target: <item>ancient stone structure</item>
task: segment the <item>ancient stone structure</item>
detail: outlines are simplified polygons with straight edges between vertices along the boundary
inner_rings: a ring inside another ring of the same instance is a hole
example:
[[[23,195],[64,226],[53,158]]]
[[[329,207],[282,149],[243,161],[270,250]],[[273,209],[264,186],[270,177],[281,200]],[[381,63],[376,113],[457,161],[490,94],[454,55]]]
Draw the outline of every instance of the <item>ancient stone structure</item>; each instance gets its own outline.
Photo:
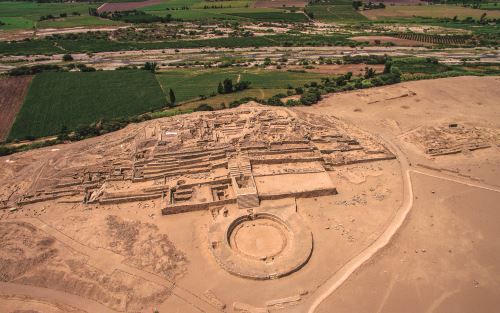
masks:
[[[426,127],[425,126],[419,127],[405,134],[405,140],[414,143],[424,152],[430,156],[435,156],[451,154],[487,148],[494,146],[500,146],[500,132],[496,129],[481,127],[473,127],[466,125],[454,123],[449,124]]]
[[[41,169],[29,192],[17,201],[17,205],[46,201],[70,202],[103,205],[160,199],[162,215],[167,215],[200,210],[209,210],[214,219],[209,231],[209,247],[218,263],[229,272],[242,277],[256,279],[271,279],[285,276],[301,268],[309,259],[313,250],[313,235],[296,212],[295,205],[279,208],[271,204],[303,197],[315,197],[338,194],[329,172],[345,164],[393,159],[394,155],[375,139],[354,127],[334,118],[300,113],[288,109],[249,104],[236,109],[179,116],[151,121],[138,126],[115,142],[88,148],[94,155],[90,159],[86,150],[75,152],[68,167],[67,157]],[[91,166],[88,160],[95,161]]]
[[[274,279],[288,275],[300,269],[310,258],[313,248],[312,234],[296,212],[294,206],[282,208],[262,208],[249,213],[241,210],[232,216],[217,216],[209,231],[209,238],[210,248],[218,263],[230,273],[242,277],[261,280],[266,279]]]
[[[104,158],[94,165],[61,169],[47,177],[42,174],[37,183],[43,187],[27,194],[17,201],[19,205],[58,199],[62,201],[109,204],[163,198],[162,213],[166,215],[198,210],[205,210],[211,207],[234,203],[243,209],[258,207],[260,201],[292,197],[314,197],[324,195],[335,195],[337,190],[326,172],[342,165],[395,158],[393,154],[382,145],[369,136],[336,119],[312,115],[299,114],[284,108],[273,108],[256,105],[247,105],[237,109],[215,112],[186,115],[154,121],[125,140],[132,151],[127,155],[108,155],[103,150]]]

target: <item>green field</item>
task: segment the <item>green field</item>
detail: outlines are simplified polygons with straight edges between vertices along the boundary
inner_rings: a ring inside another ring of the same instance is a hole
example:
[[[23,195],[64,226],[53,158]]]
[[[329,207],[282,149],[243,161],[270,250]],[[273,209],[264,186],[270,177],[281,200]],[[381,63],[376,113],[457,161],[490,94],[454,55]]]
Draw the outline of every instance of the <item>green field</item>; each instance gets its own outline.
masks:
[[[168,70],[157,75],[157,78],[165,91],[170,88],[174,90],[178,102],[182,102],[199,98],[200,95],[208,96],[212,93],[216,93],[218,84],[226,78],[232,79],[235,84],[239,76],[240,81],[251,81],[251,89],[241,92],[237,92],[227,95],[213,97],[218,101],[230,102],[249,95],[264,98],[269,95],[269,91],[273,95],[284,90],[290,85],[297,87],[312,81],[319,81],[323,74],[309,73],[301,73],[260,69],[251,69],[231,68],[229,69],[196,69]]]
[[[376,9],[363,11],[363,15],[372,20],[380,20],[397,17],[409,17],[407,18],[418,17],[445,18],[452,18],[456,16],[460,19],[463,19],[467,17],[480,18],[483,13],[486,13],[488,18],[500,18],[500,11],[492,10],[483,10],[451,5],[424,5],[420,6],[414,5],[397,5],[393,6],[388,6],[384,9]]]
[[[146,71],[103,71],[89,73],[75,72],[49,72],[36,75],[32,82],[28,93],[9,135],[9,139],[22,139],[28,136],[41,137],[58,133],[63,125],[74,130],[79,124],[89,124],[98,120],[130,116],[135,115],[166,106],[165,96],[153,74]]]
[[[166,9],[177,6],[169,2],[146,7],[139,9],[153,15],[164,16],[168,14],[177,19],[192,21],[217,20],[222,21],[227,20],[258,21],[265,21],[308,22],[307,17],[301,13],[286,13],[284,9],[268,8],[260,8],[244,7],[244,2],[236,0],[237,6],[232,5],[233,1],[226,1],[224,2],[198,2],[188,10],[178,10]],[[195,9],[204,5],[223,5],[223,8]]]
[[[278,93],[285,93],[289,85],[295,87],[301,86],[312,81],[319,82],[325,74],[291,72],[260,69],[226,68],[224,69],[178,69],[161,72],[156,75],[142,70],[84,72],[49,72],[37,74],[33,80],[28,93],[9,135],[10,140],[42,137],[57,134],[64,125],[71,131],[80,125],[88,125],[99,120],[133,116],[165,107],[166,103],[165,95],[170,88],[175,92],[177,102],[182,110],[203,103],[208,103],[216,107],[223,102],[227,104],[245,97],[268,98]],[[227,78],[233,79],[233,85],[238,81],[251,81],[251,87],[247,90],[209,97],[199,101],[200,95],[209,96],[217,91],[218,84]]]
[[[69,16],[65,18],[61,19],[53,20],[47,20],[36,23],[39,28],[62,28],[80,26],[106,26],[119,25],[123,24],[122,22],[108,19],[101,18],[93,16],[85,15],[80,16]]]
[[[116,51],[149,49],[188,48],[219,47],[233,48],[240,47],[296,46],[354,46],[363,44],[348,39],[346,34],[322,35],[305,35],[275,34],[277,35],[246,37],[237,37],[217,38],[193,40],[184,40],[149,42],[122,42],[111,40],[94,39],[96,40],[84,39],[74,40],[66,39],[50,40],[44,39],[9,43],[0,41],[0,54],[9,55],[55,54],[60,53],[88,53],[93,52]]]
[[[245,18],[252,20],[263,21],[276,22],[280,21],[287,22],[307,22],[308,18],[304,14],[300,13],[286,13],[277,11],[279,12],[250,12],[230,13],[229,15]]]
[[[6,1],[8,2],[0,2],[0,20],[8,25],[0,26],[0,30],[29,29],[36,25],[40,27],[65,27],[88,26],[111,25],[105,22],[101,19],[94,17],[88,16],[88,9],[92,7],[97,7],[101,3],[94,3],[90,4],[84,3],[41,3],[20,1],[16,2]],[[62,13],[66,13],[68,17],[63,19],[57,20],[39,22],[41,16],[52,15],[56,17]],[[78,13],[82,16],[73,16],[73,13]]]
[[[306,11],[309,15],[313,14],[313,18],[320,21],[325,22],[351,23],[353,22],[366,21],[367,18],[354,9],[351,4],[335,4],[333,5],[312,5],[306,7]]]
[[[0,27],[1,30],[6,30],[25,29],[30,29],[34,27],[35,23],[35,22],[26,18],[22,17],[0,17],[0,21],[6,24],[1,26]]]

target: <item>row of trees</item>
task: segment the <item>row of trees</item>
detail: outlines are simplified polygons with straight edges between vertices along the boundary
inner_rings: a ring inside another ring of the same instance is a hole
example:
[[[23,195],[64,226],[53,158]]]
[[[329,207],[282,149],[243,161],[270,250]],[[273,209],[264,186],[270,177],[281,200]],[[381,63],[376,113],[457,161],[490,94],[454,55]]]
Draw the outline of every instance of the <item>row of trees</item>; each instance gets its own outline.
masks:
[[[59,18],[66,18],[68,15],[68,13],[60,13],[59,16],[55,16],[51,14],[46,15],[42,16],[40,16],[39,21],[50,20],[56,19]],[[76,16],[80,16],[80,13],[78,12],[72,12],[71,15]]]
[[[228,94],[233,92],[240,91],[250,88],[251,82],[249,81],[240,81],[233,85],[232,79],[226,78],[223,82],[219,82],[218,86],[217,91],[220,94]]]
[[[360,10],[360,8],[363,8],[364,10],[377,9],[382,9],[386,7],[387,6],[383,3],[382,2],[378,3],[379,4],[369,1],[369,2],[364,4],[363,1],[354,1],[353,0],[352,5],[355,10]]]

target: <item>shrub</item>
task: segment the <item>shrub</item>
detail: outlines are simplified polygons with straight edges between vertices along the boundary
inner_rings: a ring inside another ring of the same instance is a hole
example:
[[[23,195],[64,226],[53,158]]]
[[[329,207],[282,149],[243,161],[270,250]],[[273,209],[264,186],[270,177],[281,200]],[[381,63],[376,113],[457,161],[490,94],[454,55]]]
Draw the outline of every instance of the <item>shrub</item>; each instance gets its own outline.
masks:
[[[321,98],[321,94],[317,91],[309,90],[303,94],[302,95],[300,99],[300,103],[301,103],[304,105],[311,105],[317,103]]]
[[[284,104],[281,99],[281,98],[277,96],[274,96],[270,98],[266,101],[266,104],[273,106],[284,106]]]
[[[214,108],[209,105],[205,103],[201,104],[194,110],[197,111],[214,111]]]
[[[63,61],[67,62],[72,61],[74,60],[71,54],[64,54],[62,58],[63,60]]]

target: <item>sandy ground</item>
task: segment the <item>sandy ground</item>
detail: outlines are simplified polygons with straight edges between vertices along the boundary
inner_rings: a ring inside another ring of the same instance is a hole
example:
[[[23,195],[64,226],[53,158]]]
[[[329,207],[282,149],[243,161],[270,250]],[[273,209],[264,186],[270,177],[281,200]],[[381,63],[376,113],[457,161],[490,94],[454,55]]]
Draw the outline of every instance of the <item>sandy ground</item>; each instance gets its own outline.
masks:
[[[333,306],[337,312],[496,312],[499,305],[498,280],[500,273],[499,261],[500,253],[495,239],[500,235],[494,221],[498,220],[499,185],[498,172],[500,157],[497,139],[493,138],[490,148],[441,156],[429,156],[406,136],[409,130],[420,132],[424,129],[454,121],[459,124],[497,130],[499,113],[497,104],[499,77],[462,77],[399,84],[370,92],[353,92],[332,96],[324,100],[317,106],[300,110],[332,114],[356,124],[393,142],[406,156],[413,189],[413,204],[405,221],[390,243],[350,275],[346,282],[329,291],[322,294],[320,304],[314,312],[330,312]],[[447,133],[447,141],[458,144],[455,137]],[[304,305],[293,312],[309,311],[310,306]]]
[[[298,163],[289,169],[279,164],[256,167],[259,192],[271,192],[284,189],[291,190],[334,186],[339,191],[338,195],[295,200],[291,198],[277,201],[262,201],[261,207],[278,208],[284,201],[294,208],[314,234],[314,253],[306,265],[299,271],[282,279],[266,281],[256,281],[232,276],[218,265],[208,248],[208,229],[213,219],[210,212],[205,211],[165,216],[160,215],[161,201],[156,200],[110,205],[85,205],[78,199],[69,197],[58,200],[26,205],[13,213],[9,209],[0,211],[0,233],[4,239],[0,255],[0,266],[7,275],[2,277],[5,293],[19,295],[21,286],[32,286],[23,295],[56,304],[69,305],[84,311],[130,311],[149,312],[156,306],[162,312],[171,312],[173,307],[182,312],[197,312],[197,307],[206,312],[217,312],[213,305],[214,299],[230,308],[236,302],[264,308],[269,301],[291,297],[303,297],[313,292],[352,256],[361,252],[383,232],[401,201],[402,194],[399,163],[395,159],[340,166],[331,171],[308,175],[292,174],[293,169],[303,169],[305,165]],[[3,185],[0,197],[6,199],[22,190],[41,189],[54,178],[49,169],[55,167],[58,172],[69,171],[87,163],[89,167],[106,155],[117,155],[129,153],[130,135],[160,121],[156,120],[130,126],[118,132],[76,143],[56,146],[0,158],[1,164],[0,175],[10,182]],[[277,189],[271,185],[280,181],[279,176],[273,178],[270,173],[278,175],[289,183]],[[119,188],[120,183],[110,183],[110,189]],[[352,128],[352,135],[364,141],[366,137],[359,137]],[[226,208],[237,210],[233,203]],[[311,181],[304,181],[303,177],[313,177]],[[317,169],[323,169],[318,162]]]
[[[499,219],[498,204],[500,200],[500,193],[476,188],[453,182],[445,182],[441,179],[413,173],[415,194],[419,195],[405,225],[390,246],[379,254],[372,261],[362,268],[332,296],[320,306],[317,312],[331,312],[332,306],[338,312],[496,312],[500,304],[500,284],[498,278],[500,274],[500,250],[496,243],[500,233],[495,221]]]
[[[207,247],[207,230],[213,219],[209,211],[163,216],[159,214],[160,202],[155,200],[111,205],[85,205],[78,201],[52,201],[28,205],[15,212],[0,211],[0,232],[3,238],[0,260],[2,270],[0,308],[14,306],[19,297],[29,297],[23,308],[57,313],[62,310],[116,312],[130,311],[151,312],[155,306],[162,312],[210,312],[221,312],[214,303],[225,303],[227,312],[234,312],[233,303],[239,302],[279,312],[331,312],[331,307],[340,312],[448,312],[466,311],[493,312],[499,305],[499,249],[496,243],[500,183],[496,173],[500,160],[498,146],[484,129],[497,130],[500,126],[498,102],[500,77],[462,77],[407,83],[334,95],[311,107],[298,107],[293,111],[335,116],[380,137],[400,159],[340,166],[321,176],[321,181],[330,181],[339,191],[339,195],[293,200],[263,201],[262,206],[296,205],[296,211],[313,231],[314,253],[304,268],[289,276],[271,281],[257,281],[236,277],[220,268]],[[119,154],[131,140],[127,136],[157,120],[129,126],[118,132],[72,144],[50,147],[0,158],[0,177],[17,180],[19,188],[28,190],[35,173],[41,173],[45,167],[73,168],[105,153]],[[441,125],[435,139],[441,145],[474,143],[484,135],[492,145],[481,149],[440,156],[430,156],[410,134],[426,134],[428,128]],[[256,167],[256,173],[262,175],[283,171],[279,165]],[[284,310],[268,304],[276,299],[287,299]],[[462,134],[447,129],[452,122],[464,126]],[[293,188],[302,183],[294,175],[285,186]],[[2,198],[16,191],[3,189]],[[338,271],[346,274],[336,281]]]

